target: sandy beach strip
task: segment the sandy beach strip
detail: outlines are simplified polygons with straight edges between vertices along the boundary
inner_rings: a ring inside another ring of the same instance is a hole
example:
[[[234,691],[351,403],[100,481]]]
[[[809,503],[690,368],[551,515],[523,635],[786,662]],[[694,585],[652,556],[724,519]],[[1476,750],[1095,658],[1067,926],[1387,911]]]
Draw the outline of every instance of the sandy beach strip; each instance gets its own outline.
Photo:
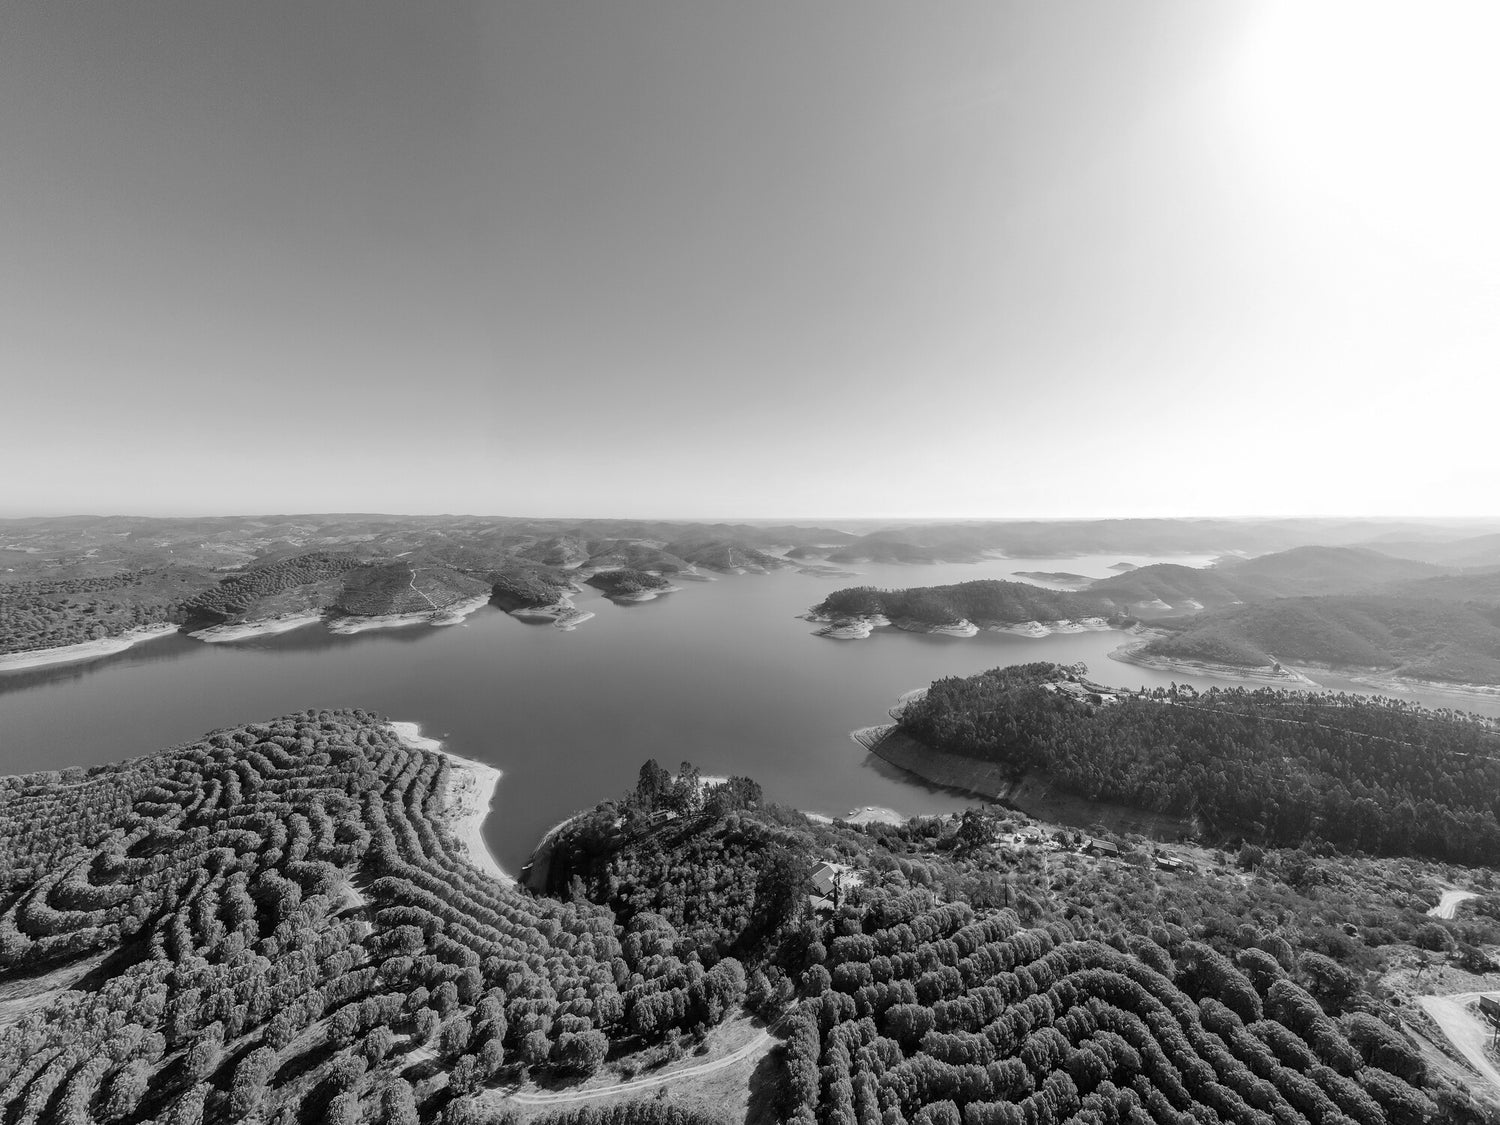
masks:
[[[0,672],[15,671],[44,666],[89,660],[122,652],[139,643],[178,633],[178,626],[171,623],[162,623],[131,630],[118,636],[65,646],[0,655]]]
[[[557,600],[549,605],[529,607],[523,606],[506,611],[512,616],[522,620],[541,621],[550,621],[554,627],[566,631],[572,631],[580,624],[596,616],[592,611],[581,610],[572,602],[573,592],[560,594]]]
[[[1156,656],[1142,652],[1149,639],[1128,642],[1112,650],[1107,654],[1110,659],[1160,671],[1238,681],[1260,682],[1303,690],[1318,690],[1321,685],[1301,671],[1283,664],[1278,671],[1274,666],[1245,667]]]
[[[496,767],[457,755],[445,749],[440,741],[421,735],[418,723],[392,721],[389,726],[403,744],[413,748],[441,754],[450,760],[449,787],[445,795],[450,831],[463,847],[471,864],[503,883],[514,885],[516,880],[503,869],[490,851],[483,837],[482,826],[503,773]]]
[[[646,602],[666,594],[681,592],[682,588],[674,585],[668,585],[663,587],[644,589],[633,593],[621,594],[605,594],[609,599],[617,603],[631,603]]]
[[[490,595],[480,595],[440,609],[412,613],[371,616],[367,617],[351,615],[332,619],[328,624],[329,631],[341,635],[349,635],[372,630],[403,627],[422,624],[441,626],[459,624],[464,618],[490,602]]]
[[[209,643],[222,643],[238,641],[266,635],[276,635],[323,621],[322,612],[289,615],[250,622],[214,626],[187,634],[194,639]]]

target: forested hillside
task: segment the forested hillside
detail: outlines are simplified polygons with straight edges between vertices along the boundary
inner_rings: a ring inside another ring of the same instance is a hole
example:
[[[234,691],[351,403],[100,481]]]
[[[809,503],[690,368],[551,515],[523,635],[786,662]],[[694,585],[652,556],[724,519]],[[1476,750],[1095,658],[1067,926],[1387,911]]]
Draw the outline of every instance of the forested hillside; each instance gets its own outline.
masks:
[[[449,567],[427,564],[425,560],[399,560],[381,564],[374,564],[348,571],[333,608],[341,613],[359,616],[372,616],[428,613],[445,608],[463,600],[490,594],[491,586],[479,577],[464,574]]]
[[[1195,618],[1178,631],[1150,642],[1140,650],[1144,656],[1251,667],[1302,662],[1340,668],[1375,669],[1418,679],[1475,684],[1500,684],[1500,599],[1470,600],[1465,596],[1475,589],[1473,580],[1436,578],[1409,587],[1434,596],[1419,597],[1402,594],[1279,599]]]
[[[24,652],[70,645],[117,636],[140,626],[183,621],[186,615],[185,604],[201,589],[202,577],[194,572],[169,568],[157,568],[86,577],[43,578],[0,583],[0,653]]]
[[[1258,856],[1258,885],[1126,864],[1106,866],[1075,852],[1006,855],[993,842],[1005,825],[986,814],[854,830],[767,805],[753,780],[706,787],[687,764],[675,776],[648,762],[634,791],[580,818],[563,834],[556,875],[565,898],[529,895],[471,868],[447,826],[461,766],[404,742],[372,715],[313,711],[232,730],[119,765],[5,779],[0,789],[0,1103],[7,1122],[369,1122],[374,1125],[508,1121],[505,1091],[534,1073],[568,1081],[606,1066],[628,1076],[644,1060],[668,1058],[743,1005],[771,1019],[787,1046],[761,1093],[781,1121],[902,1123],[1301,1122],[1482,1122],[1484,1114],[1431,1072],[1364,975],[1396,941],[1487,942],[1500,937],[1495,921],[1432,924],[1406,885],[1364,860],[1332,866],[1307,852]],[[550,1121],[628,1125],[725,1125],[729,1117],[677,1108],[669,1097],[564,1110]],[[810,869],[832,859],[852,872],[831,911],[808,898]]]
[[[1397,583],[1426,579],[1443,573],[1441,568],[1423,562],[1395,558],[1367,548],[1306,546],[1248,559],[1226,558],[1211,566],[1199,568],[1167,563],[1153,564],[1095,582],[1087,589],[1124,610],[1145,613],[1187,613],[1282,597],[1353,594],[1382,589]]]
[[[672,584],[661,576],[629,568],[597,572],[585,580],[587,584],[600,590],[611,598],[634,599],[646,594],[668,589]]]
[[[262,616],[292,608],[285,595],[300,594],[299,608],[321,608],[336,599],[346,573],[361,564],[355,556],[315,552],[255,565],[221,579],[215,586],[189,599],[184,608],[190,622],[207,621],[217,624],[237,621],[249,616]]]
[[[66,647],[120,636],[142,625],[179,624],[192,633],[223,625],[252,626],[237,635],[254,637],[256,624],[325,613],[336,619],[432,614],[490,593],[507,610],[554,605],[573,585],[567,570],[618,573],[597,583],[623,598],[666,587],[665,576],[703,567],[733,572],[771,570],[787,562],[765,549],[843,541],[853,537],[826,528],[627,520],[485,519],[459,516],[312,515],[155,520],[125,516],[0,521],[0,656]]]
[[[1058,689],[1058,684],[1078,684],[1078,675],[1055,664],[1003,667],[971,677],[942,679],[900,713],[901,730],[937,749],[1000,763],[1017,775],[1039,769],[1072,793],[1201,818],[1220,833],[1243,833],[1271,843],[1294,846],[1312,837],[1382,854],[1418,854],[1468,863],[1500,863],[1500,738],[1491,721],[1378,698],[1339,694],[1233,689],[1199,693],[1188,687],[1116,694],[1112,703]]]
[[[505,1065],[584,1075],[597,1068],[617,1035],[656,1036],[701,1022],[738,1000],[729,963],[712,971],[674,955],[670,927],[637,927],[628,941],[606,909],[523,894],[472,868],[444,825],[455,775],[447,757],[403,744],[387,725],[362,712],[311,712],[211,735],[203,741],[115,766],[6,779],[0,790],[0,982],[20,1011],[0,1037],[0,1099],[13,1121],[246,1120],[411,1121],[479,1088]],[[643,1004],[653,1012],[649,1029],[641,1027]]]

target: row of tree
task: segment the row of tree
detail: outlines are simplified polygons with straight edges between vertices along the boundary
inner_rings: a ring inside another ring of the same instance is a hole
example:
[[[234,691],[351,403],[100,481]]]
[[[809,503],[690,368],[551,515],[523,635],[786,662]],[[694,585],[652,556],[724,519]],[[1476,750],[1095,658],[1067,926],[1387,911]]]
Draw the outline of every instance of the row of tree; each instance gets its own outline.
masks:
[[[1055,665],[1034,664],[995,669],[972,677],[941,679],[900,714],[900,728],[929,746],[1001,764],[1016,775],[1043,770],[1061,787],[1091,799],[1117,801],[1203,820],[1223,832],[1241,832],[1283,846],[1321,837],[1342,846],[1385,854],[1415,854],[1468,863],[1500,863],[1500,739],[1487,721],[1365,696],[1219,688],[1202,694],[1188,687],[1120,694],[1106,706],[1056,687],[1079,682],[1077,674]]]

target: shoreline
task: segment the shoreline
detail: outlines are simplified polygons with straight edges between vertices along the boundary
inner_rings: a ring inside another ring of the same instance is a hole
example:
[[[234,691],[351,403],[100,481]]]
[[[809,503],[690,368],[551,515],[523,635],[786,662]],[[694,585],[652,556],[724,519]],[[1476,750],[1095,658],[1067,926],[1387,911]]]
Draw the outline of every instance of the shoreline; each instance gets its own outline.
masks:
[[[1424,680],[1400,676],[1393,673],[1384,675],[1376,673],[1353,674],[1329,667],[1326,671],[1331,674],[1344,676],[1352,682],[1385,693],[1413,694],[1423,692],[1461,699],[1472,699],[1485,702],[1494,702],[1500,698],[1500,686]]]
[[[553,627],[566,631],[573,631],[580,624],[596,616],[593,611],[580,610],[573,602],[572,597],[580,591],[573,591],[561,594],[555,602],[541,606],[521,606],[505,611],[511,616],[521,620],[534,621],[550,621]]]
[[[302,614],[293,614],[250,622],[212,626],[186,635],[206,643],[228,643],[266,635],[275,635],[324,621],[322,612]]]
[[[413,613],[368,616],[350,615],[331,619],[328,624],[329,631],[341,635],[350,635],[378,629],[407,627],[411,625],[426,624],[437,627],[459,624],[466,617],[490,602],[490,594],[461,600],[442,608]]]
[[[981,632],[1000,632],[1039,640],[1055,634],[1071,634],[1094,631],[1108,631],[1114,628],[1102,617],[1088,617],[1044,622],[1036,620],[1014,623],[976,622],[965,619],[953,623],[933,624],[906,618],[891,619],[879,614],[832,618],[810,610],[800,618],[823,626],[812,635],[838,640],[861,640],[869,638],[877,628],[891,628],[919,634],[948,636],[962,639],[976,636]]]
[[[1304,689],[1320,690],[1321,685],[1300,671],[1283,664],[1279,672],[1270,666],[1244,667],[1147,655],[1140,653],[1153,637],[1126,642],[1106,654],[1112,660],[1165,672],[1174,672],[1223,679],[1261,682]]]
[[[423,736],[417,723],[393,721],[386,724],[402,743],[408,747],[437,753],[448,759],[450,764],[450,778],[444,799],[449,831],[463,848],[471,865],[508,886],[515,886],[516,880],[500,866],[483,838],[482,827],[503,773],[498,768],[456,754],[444,748],[441,741]]]
[[[83,661],[120,653],[140,643],[177,633],[180,627],[172,622],[138,627],[117,636],[67,645],[0,655],[0,673],[45,666]]]
[[[681,592],[683,588],[670,584],[664,587],[645,589],[637,592],[626,594],[604,594],[608,599],[617,603],[634,603],[647,602],[665,594]]]

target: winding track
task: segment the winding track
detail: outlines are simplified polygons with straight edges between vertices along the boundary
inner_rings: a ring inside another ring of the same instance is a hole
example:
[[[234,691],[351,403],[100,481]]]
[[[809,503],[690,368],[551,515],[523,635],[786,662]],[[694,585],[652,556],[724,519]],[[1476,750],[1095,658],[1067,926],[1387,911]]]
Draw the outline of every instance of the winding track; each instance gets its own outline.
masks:
[[[1469,1063],[1496,1091],[1500,1093],[1500,1071],[1489,1059],[1485,1047],[1492,1033],[1467,1007],[1482,993],[1471,992],[1439,996],[1432,995],[1416,997],[1417,1001]]]
[[[768,1049],[774,1040],[769,1027],[761,1029],[748,1043],[719,1058],[666,1074],[647,1077],[586,1090],[551,1092],[490,1091],[491,1097],[484,1100],[502,1103],[510,1102],[526,1105],[553,1105],[587,1100],[619,1094],[627,1094],[722,1070],[748,1057]]]
[[[1453,889],[1444,891],[1438,905],[1428,910],[1427,914],[1432,917],[1443,919],[1453,919],[1456,915],[1456,908],[1461,902],[1479,897],[1476,892]]]

